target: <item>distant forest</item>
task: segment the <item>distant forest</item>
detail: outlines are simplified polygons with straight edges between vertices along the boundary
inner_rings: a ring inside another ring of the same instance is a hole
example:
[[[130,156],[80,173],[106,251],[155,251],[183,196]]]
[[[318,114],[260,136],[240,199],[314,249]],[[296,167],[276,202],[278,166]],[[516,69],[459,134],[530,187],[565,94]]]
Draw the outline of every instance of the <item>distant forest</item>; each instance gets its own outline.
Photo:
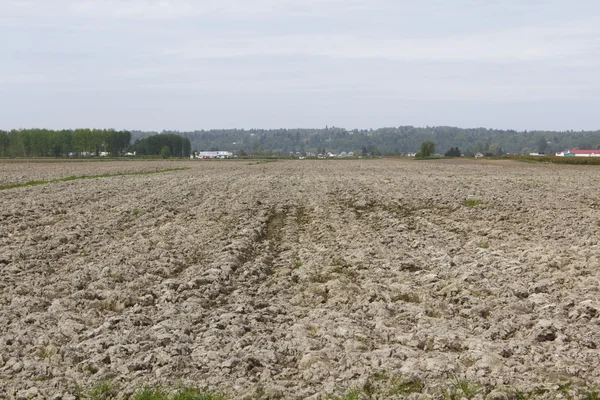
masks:
[[[442,126],[434,127],[425,127],[401,126],[372,130],[348,130],[336,127],[327,127],[323,129],[278,129],[266,130],[258,129],[244,130],[240,129],[196,131],[191,132],[163,131],[162,133],[178,134],[189,139],[193,150],[223,150],[261,155],[287,155],[291,152],[307,152],[322,153],[323,151],[337,153],[344,151],[360,154],[366,150],[369,154],[380,155],[399,155],[417,152],[424,141],[431,141],[435,143],[436,153],[444,154],[457,146],[463,154],[471,155],[476,153],[493,154],[544,152],[548,153],[569,149],[600,149],[600,131],[528,131],[498,130],[481,128],[469,129]],[[132,131],[133,138],[140,138],[156,134],[157,132]]]
[[[167,147],[170,154],[176,156],[189,157],[191,150],[191,145],[189,139],[173,134],[154,135],[143,138],[139,137],[132,143],[132,132],[126,131],[91,129],[62,130],[56,131],[41,129],[21,129],[8,132],[0,131],[0,157],[90,157],[105,154],[112,156],[121,156],[131,152],[141,155],[159,155],[163,147]]]
[[[104,152],[116,156],[135,151],[139,154],[157,154],[166,144],[173,156],[189,156],[191,151],[210,151],[223,150],[241,154],[268,156],[285,156],[291,153],[355,152],[355,154],[384,155],[398,155],[417,152],[424,141],[435,142],[435,152],[441,154],[458,147],[463,154],[470,155],[479,152],[492,155],[538,152],[550,153],[567,149],[600,149],[600,131],[528,131],[498,130],[481,128],[467,129],[440,126],[436,127],[418,127],[408,126],[363,130],[348,130],[332,126],[321,129],[255,129],[205,130],[189,132],[169,131],[156,132],[83,129],[54,131],[42,129],[25,129],[0,132],[0,157],[87,156]]]
[[[116,155],[122,155],[129,149],[132,138],[131,133],[126,131],[91,129],[61,130],[57,131],[42,129],[21,129],[8,132],[0,131],[0,157],[51,157],[78,156],[87,156],[93,154],[97,155],[104,152]]]

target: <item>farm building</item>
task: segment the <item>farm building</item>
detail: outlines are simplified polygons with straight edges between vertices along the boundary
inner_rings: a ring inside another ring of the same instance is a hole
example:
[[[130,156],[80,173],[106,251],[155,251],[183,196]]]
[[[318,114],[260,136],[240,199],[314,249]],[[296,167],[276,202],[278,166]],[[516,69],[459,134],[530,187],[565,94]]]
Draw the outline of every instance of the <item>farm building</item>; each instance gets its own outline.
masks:
[[[232,153],[227,151],[201,151],[195,153],[195,158],[204,159],[222,159],[234,157]]]
[[[600,157],[600,150],[565,150],[567,151],[560,152],[556,152],[555,155],[561,157]]]

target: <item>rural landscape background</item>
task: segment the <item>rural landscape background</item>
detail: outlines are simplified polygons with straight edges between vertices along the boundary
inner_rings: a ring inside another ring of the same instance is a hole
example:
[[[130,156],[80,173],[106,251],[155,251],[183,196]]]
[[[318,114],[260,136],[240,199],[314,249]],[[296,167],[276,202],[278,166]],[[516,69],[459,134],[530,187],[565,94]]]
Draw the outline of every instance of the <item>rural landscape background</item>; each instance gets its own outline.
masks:
[[[458,147],[464,155],[471,156],[479,153],[497,156],[508,153],[527,155],[531,152],[543,152],[548,154],[569,149],[600,149],[600,131],[527,131],[499,130],[482,128],[466,129],[451,127],[421,127],[405,126],[364,130],[351,130],[328,126],[322,129],[242,129],[200,130],[189,132],[169,131],[155,132],[84,129],[67,130],[27,129],[0,131],[0,156],[23,157],[67,156],[70,152],[77,156],[106,152],[116,156],[135,151],[140,155],[158,154],[165,143],[169,144],[171,155],[188,157],[192,151],[229,151],[237,155],[276,156],[287,156],[291,153],[306,154],[353,152],[357,155],[401,155],[418,152],[423,141],[430,141],[435,144],[437,152],[443,155],[452,148]]]

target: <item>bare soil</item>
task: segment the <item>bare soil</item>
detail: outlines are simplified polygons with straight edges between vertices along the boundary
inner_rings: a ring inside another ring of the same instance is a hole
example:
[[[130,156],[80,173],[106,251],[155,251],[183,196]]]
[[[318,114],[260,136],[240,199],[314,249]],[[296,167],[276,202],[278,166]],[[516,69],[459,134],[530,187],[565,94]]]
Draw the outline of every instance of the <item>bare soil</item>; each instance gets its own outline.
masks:
[[[183,168],[189,161],[116,161],[93,160],[47,161],[36,160],[28,161],[6,159],[0,161],[0,186],[12,185],[34,181],[44,181],[75,176],[92,176],[110,174],[127,174],[145,172],[151,172],[164,169]]]
[[[528,392],[564,382],[587,388],[600,387],[600,214],[600,175],[595,167],[494,163],[385,160],[350,161],[282,161],[274,163],[186,162],[0,164],[0,184],[90,174],[141,171],[189,166],[185,171],[64,182],[0,191],[0,398],[75,398],[74,388],[109,379],[119,385],[123,397],[146,385],[208,385],[235,398],[316,398],[393,377],[424,382],[419,391],[433,395],[451,382],[466,381],[487,389],[475,396],[497,396],[501,387]]]

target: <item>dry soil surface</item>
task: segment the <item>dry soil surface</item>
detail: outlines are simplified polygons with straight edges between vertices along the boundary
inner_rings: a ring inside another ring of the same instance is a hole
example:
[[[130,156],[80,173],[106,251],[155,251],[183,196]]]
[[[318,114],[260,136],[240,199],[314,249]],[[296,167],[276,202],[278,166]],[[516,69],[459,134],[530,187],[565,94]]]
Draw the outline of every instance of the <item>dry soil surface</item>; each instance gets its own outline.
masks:
[[[564,382],[587,388],[600,386],[599,234],[600,180],[599,168],[532,164],[382,160],[352,161],[282,161],[274,163],[188,162],[175,164],[188,170],[64,182],[0,191],[0,397],[74,399],[74,387],[111,379],[125,396],[146,385],[208,385],[235,398],[317,398],[353,387],[365,387],[381,398],[399,398],[409,390],[404,385],[393,394],[386,387],[420,379],[419,391],[437,397],[452,382],[463,381],[479,385],[475,397],[502,396],[501,388],[516,388],[524,393]],[[113,163],[0,164],[1,183],[99,173],[172,168],[171,162]]]
[[[166,169],[183,168],[189,162],[175,161],[124,161],[78,160],[45,162],[38,160],[33,161],[9,160],[0,160],[0,187],[9,185],[20,184],[32,181],[46,181],[74,176],[78,177],[83,176],[92,176],[110,174],[128,174],[150,172]]]

